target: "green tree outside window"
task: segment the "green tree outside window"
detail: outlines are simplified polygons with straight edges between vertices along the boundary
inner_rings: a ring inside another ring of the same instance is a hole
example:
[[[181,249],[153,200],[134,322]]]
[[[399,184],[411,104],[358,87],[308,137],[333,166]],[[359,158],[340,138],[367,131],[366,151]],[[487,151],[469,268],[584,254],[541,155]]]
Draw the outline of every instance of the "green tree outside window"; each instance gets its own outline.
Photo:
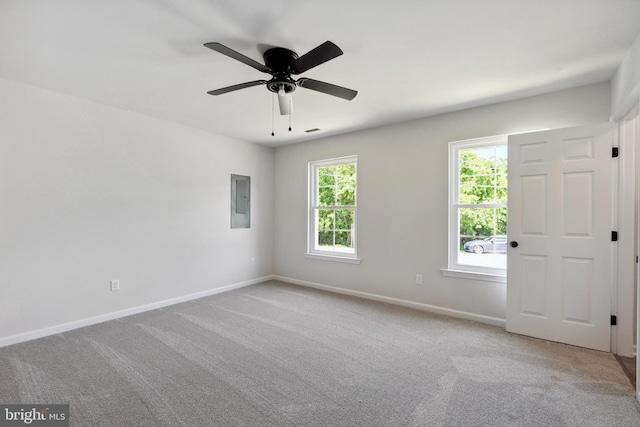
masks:
[[[320,208],[317,212],[317,219],[318,247],[334,247],[353,248],[353,230],[355,218],[356,174],[355,164],[338,165],[318,168],[317,173],[318,190],[316,203]]]
[[[459,224],[460,248],[466,241],[499,235],[506,235],[507,229],[507,208],[494,205],[507,205],[507,150],[506,146],[487,147],[459,150],[459,204],[468,206],[459,209]],[[467,207],[474,204],[478,207]]]

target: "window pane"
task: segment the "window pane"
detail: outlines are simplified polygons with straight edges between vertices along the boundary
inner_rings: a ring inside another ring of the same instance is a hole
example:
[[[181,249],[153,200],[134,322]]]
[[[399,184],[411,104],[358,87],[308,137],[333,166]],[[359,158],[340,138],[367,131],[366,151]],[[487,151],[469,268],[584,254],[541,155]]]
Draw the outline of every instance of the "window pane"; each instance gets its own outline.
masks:
[[[337,202],[336,204],[340,206],[355,206],[355,186],[348,185],[338,187]]]
[[[336,167],[322,167],[318,169],[318,186],[330,186],[335,185],[335,181]]]
[[[351,236],[351,232],[347,232],[341,231],[342,232],[337,232],[335,233],[336,237],[336,239],[335,243],[337,247],[336,250],[348,249],[352,249],[353,247]]]
[[[507,146],[493,146],[488,147],[464,149],[459,151],[459,171],[460,175],[459,202],[463,204],[498,203],[507,203]]]
[[[508,181],[506,169],[506,163],[504,169],[504,174],[496,174],[496,203],[507,204],[508,200],[507,195],[507,181]]]
[[[348,164],[342,165],[337,167],[337,180],[338,184],[348,184],[355,185],[355,164]]]
[[[354,211],[351,209],[344,209],[340,210],[335,210],[335,221],[337,230],[346,231],[350,231],[352,230],[354,215]]]
[[[334,212],[336,211],[330,210],[318,210],[317,217],[317,229],[320,231],[332,231],[335,229]]]
[[[336,195],[334,186],[327,187],[318,187],[318,206],[332,206],[336,204]]]
[[[335,233],[332,231],[322,231],[318,232],[318,247],[322,249],[325,249],[330,248],[334,246],[334,237]]]
[[[506,236],[507,224],[507,208],[460,208],[459,213],[459,239],[458,264],[496,268],[506,268],[507,240]]]

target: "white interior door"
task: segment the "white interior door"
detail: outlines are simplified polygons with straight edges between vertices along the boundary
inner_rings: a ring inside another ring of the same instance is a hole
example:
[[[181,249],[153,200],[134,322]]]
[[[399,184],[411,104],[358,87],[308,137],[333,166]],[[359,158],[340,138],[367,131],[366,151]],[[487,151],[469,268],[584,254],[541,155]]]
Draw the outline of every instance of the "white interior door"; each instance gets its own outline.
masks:
[[[612,124],[562,129],[509,136],[509,162],[508,241],[517,243],[517,247],[508,247],[507,276],[507,331],[549,340],[610,352],[612,269],[612,153],[613,139]]]

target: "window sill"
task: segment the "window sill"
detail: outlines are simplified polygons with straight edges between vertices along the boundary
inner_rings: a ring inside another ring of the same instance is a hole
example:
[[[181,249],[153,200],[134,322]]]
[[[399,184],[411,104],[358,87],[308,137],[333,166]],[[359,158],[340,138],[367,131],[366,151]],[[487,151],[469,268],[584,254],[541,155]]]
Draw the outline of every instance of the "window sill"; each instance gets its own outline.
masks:
[[[345,263],[356,264],[360,264],[362,259],[356,258],[331,255],[327,255],[311,253],[305,253],[305,257],[310,259],[314,259],[328,261]]]
[[[504,275],[493,274],[467,271],[447,269],[441,269],[441,271],[444,276],[468,279],[485,281],[501,283],[506,283],[506,276]]]

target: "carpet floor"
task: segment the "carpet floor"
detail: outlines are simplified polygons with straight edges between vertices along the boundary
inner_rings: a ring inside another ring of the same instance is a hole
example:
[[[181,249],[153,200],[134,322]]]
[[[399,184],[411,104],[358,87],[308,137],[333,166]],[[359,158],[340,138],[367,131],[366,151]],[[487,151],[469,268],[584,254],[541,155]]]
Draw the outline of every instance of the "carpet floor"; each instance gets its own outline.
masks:
[[[275,282],[264,283],[0,349],[0,403],[70,403],[72,426],[323,426],[640,426],[640,414],[632,386],[614,355],[506,333],[499,328],[381,303]]]

